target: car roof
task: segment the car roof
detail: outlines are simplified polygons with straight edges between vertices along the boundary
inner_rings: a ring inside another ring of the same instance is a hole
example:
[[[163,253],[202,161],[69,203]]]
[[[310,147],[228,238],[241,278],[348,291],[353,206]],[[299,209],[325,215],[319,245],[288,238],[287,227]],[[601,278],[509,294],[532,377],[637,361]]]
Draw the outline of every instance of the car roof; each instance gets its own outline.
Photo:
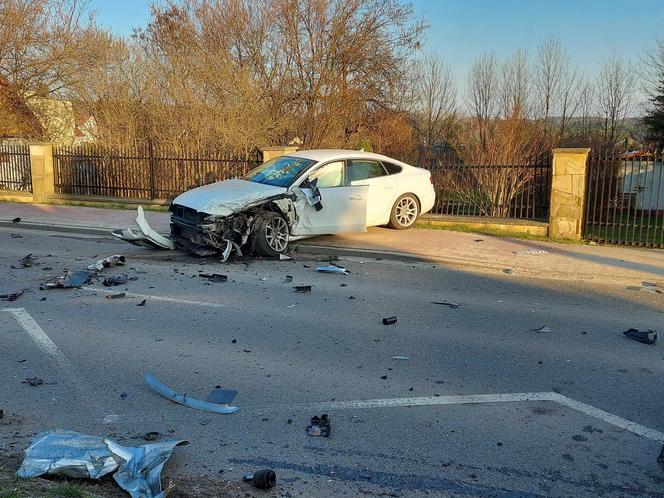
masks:
[[[324,161],[345,159],[350,158],[363,159],[370,159],[394,162],[404,165],[407,165],[402,162],[383,155],[364,151],[339,149],[316,149],[314,150],[303,150],[287,154],[289,157],[296,157],[314,160],[318,162]]]

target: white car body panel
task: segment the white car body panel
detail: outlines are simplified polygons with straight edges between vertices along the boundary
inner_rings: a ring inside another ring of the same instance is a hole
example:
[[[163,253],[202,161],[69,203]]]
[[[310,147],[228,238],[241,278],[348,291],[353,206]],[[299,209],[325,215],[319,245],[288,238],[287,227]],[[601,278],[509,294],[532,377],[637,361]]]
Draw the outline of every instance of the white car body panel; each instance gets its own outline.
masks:
[[[303,201],[296,203],[296,209],[298,213],[298,221],[292,228],[292,232],[295,237],[302,238],[307,236],[353,232],[363,232],[367,231],[366,220],[366,215],[368,192],[368,186],[348,186],[344,187],[319,188],[322,208],[319,212],[306,199],[314,194],[310,189],[295,187],[294,192],[301,192],[304,197]]]
[[[173,204],[181,205],[195,210],[204,213],[216,216],[228,216],[260,201],[287,192],[286,188],[252,182],[239,179],[231,179],[210,184],[184,192],[173,200]]]

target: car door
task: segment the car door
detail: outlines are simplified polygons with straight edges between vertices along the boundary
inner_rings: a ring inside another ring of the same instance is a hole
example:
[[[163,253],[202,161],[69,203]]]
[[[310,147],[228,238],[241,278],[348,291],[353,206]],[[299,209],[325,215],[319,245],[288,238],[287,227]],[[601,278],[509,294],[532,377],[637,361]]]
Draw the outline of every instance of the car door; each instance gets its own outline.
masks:
[[[388,175],[384,167],[379,161],[368,159],[352,159],[347,163],[346,176],[346,180],[349,185],[353,186],[368,185],[367,208],[367,215],[366,222],[367,226],[373,226],[388,223],[390,212],[395,198],[397,182],[393,176]]]
[[[346,185],[345,174],[345,161],[333,161],[315,168],[302,183],[292,189],[298,198],[296,209],[298,216],[297,225],[293,227],[293,236],[302,236],[351,232],[366,232],[366,212],[368,187]],[[316,194],[320,195],[320,203],[314,203]]]

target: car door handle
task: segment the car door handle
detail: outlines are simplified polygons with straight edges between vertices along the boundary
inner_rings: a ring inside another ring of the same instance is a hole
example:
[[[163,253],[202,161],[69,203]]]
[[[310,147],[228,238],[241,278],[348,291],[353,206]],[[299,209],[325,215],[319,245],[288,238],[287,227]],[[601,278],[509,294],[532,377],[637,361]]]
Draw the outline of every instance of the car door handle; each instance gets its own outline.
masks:
[[[357,196],[351,196],[350,195],[349,200],[362,200],[363,198],[363,196],[355,195]]]

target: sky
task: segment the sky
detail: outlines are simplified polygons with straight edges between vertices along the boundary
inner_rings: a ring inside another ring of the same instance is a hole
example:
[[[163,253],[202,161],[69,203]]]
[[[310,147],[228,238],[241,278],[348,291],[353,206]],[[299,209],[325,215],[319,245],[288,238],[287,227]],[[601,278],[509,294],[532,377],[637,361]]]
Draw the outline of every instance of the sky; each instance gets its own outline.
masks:
[[[425,19],[430,26],[426,35],[424,50],[439,53],[451,66],[459,79],[465,75],[476,57],[487,51],[494,51],[499,59],[507,58],[516,48],[525,48],[532,58],[536,53],[538,43],[544,38],[551,36],[557,37],[583,73],[596,75],[603,60],[615,54],[637,61],[644,51],[652,47],[658,37],[664,39],[664,0],[411,0],[418,16]],[[92,0],[99,23],[118,34],[129,35],[133,26],[143,26],[149,18],[149,0]]]

